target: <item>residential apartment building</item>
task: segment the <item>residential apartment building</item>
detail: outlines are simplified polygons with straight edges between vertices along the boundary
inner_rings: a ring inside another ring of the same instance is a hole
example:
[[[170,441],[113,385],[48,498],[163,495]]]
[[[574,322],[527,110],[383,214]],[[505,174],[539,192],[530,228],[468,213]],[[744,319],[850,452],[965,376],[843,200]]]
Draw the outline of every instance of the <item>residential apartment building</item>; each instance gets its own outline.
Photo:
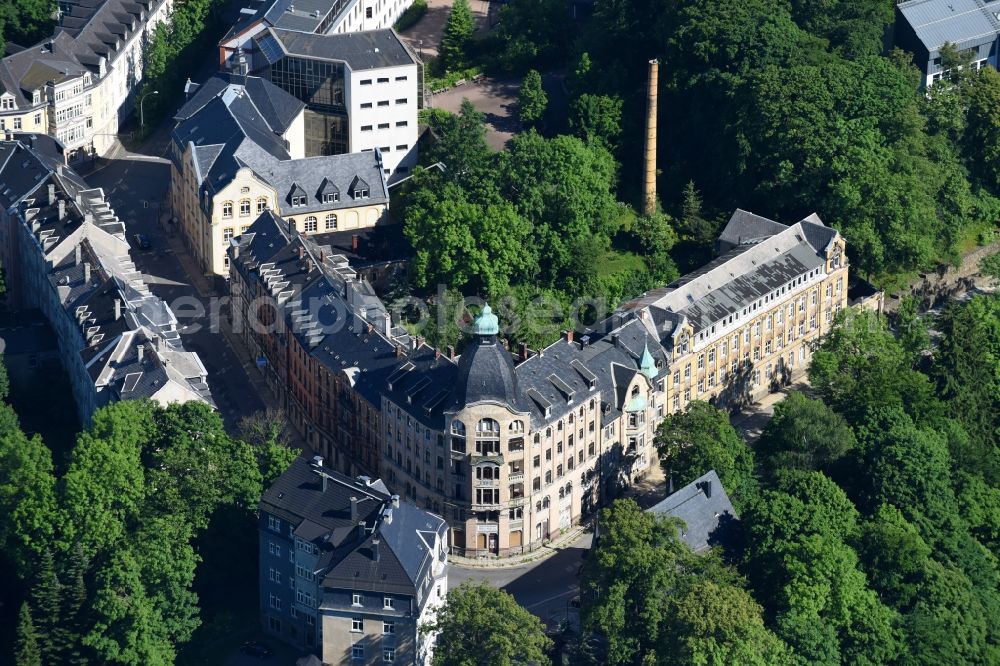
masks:
[[[405,498],[446,518],[451,528],[450,550],[466,556],[503,556],[532,550],[592,512],[609,486],[629,484],[658,462],[653,442],[656,425],[668,414],[681,411],[694,399],[732,408],[759,398],[805,371],[811,343],[828,330],[836,313],[847,303],[847,269],[843,238],[813,215],[790,227],[738,210],[719,239],[720,257],[702,269],[628,303],[599,324],[536,351],[509,352],[498,338],[501,323],[488,306],[481,309],[459,358],[452,350],[436,350],[393,326],[385,308],[344,259],[332,253],[319,236],[300,235],[270,213],[262,217],[230,247],[234,325],[261,360],[265,375],[283,397],[293,422],[334,467],[378,476]]]
[[[239,17],[219,43],[220,70],[234,72],[240,72],[240,52],[249,52],[253,38],[266,29],[273,28],[317,35],[343,34],[391,28],[406,9],[412,4],[411,0],[263,0],[241,10]]]
[[[422,68],[414,56],[392,29],[340,34],[320,35],[268,27],[252,39],[250,51],[250,72],[265,78],[306,104],[305,117],[305,155],[309,156],[371,151],[380,152],[385,177],[391,182],[407,174],[417,164],[417,114],[422,86]]]
[[[433,654],[434,634],[421,633],[420,628],[433,621],[447,594],[447,525],[444,520],[390,494],[383,482],[365,477],[352,478],[326,469],[321,458],[298,458],[263,495],[260,502],[259,544],[261,617],[264,630],[321,657],[323,664],[429,664]]]
[[[928,86],[942,78],[946,73],[942,59],[941,50],[946,44],[951,45],[970,61],[973,68],[978,69],[988,65],[996,68],[1000,31],[1000,1],[985,2],[981,0],[907,0],[896,5],[896,17],[894,29],[894,41],[895,45],[913,54],[914,63],[922,72],[922,87]]]
[[[60,2],[60,22],[52,38],[14,53],[0,60],[0,130],[46,133],[58,139],[65,147],[70,161],[106,153],[112,146],[117,132],[134,108],[135,96],[143,81],[143,50],[156,26],[168,19],[173,0],[101,0],[86,2],[74,1]]]
[[[151,294],[143,278],[131,260],[124,224],[114,214],[100,189],[89,188],[82,179],[58,159],[53,159],[16,140],[0,141],[0,257],[4,265],[13,306],[39,308],[55,331],[63,366],[69,376],[81,421],[87,423],[95,409],[118,400],[149,398],[161,404],[199,400],[212,404],[206,371],[196,353],[185,351],[176,328],[177,320],[167,304]]]
[[[254,219],[268,209],[288,217],[288,222],[307,234],[375,227],[388,222],[388,191],[379,153],[373,152],[304,158],[304,105],[287,93],[261,78],[219,75],[200,86],[178,112],[171,147],[171,205],[186,244],[207,273],[227,277],[229,259],[226,252],[230,239],[246,231]]]

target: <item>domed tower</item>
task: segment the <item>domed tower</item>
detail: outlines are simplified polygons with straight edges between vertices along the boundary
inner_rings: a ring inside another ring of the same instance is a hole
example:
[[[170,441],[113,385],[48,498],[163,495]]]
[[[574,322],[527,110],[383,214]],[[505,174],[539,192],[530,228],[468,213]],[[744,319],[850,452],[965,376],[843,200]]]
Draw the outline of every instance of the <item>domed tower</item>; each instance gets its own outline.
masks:
[[[451,401],[446,413],[452,471],[449,502],[462,513],[451,521],[453,551],[467,556],[501,555],[519,551],[525,540],[520,517],[525,503],[525,443],[530,436],[530,414],[520,395],[512,356],[498,341],[499,321],[487,304],[475,320],[471,337],[461,355]]]
[[[497,403],[518,411],[522,411],[512,356],[498,341],[499,325],[498,319],[487,303],[474,321],[471,340],[461,355],[451,409],[455,412],[466,407],[482,403]]]

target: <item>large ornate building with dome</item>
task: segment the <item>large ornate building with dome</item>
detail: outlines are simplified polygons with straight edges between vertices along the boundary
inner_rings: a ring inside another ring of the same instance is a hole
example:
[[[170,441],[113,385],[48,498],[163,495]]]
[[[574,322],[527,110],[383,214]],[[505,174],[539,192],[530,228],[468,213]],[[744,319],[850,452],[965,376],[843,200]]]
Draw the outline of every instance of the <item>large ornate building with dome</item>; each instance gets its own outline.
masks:
[[[698,271],[622,305],[611,316],[590,329],[565,332],[560,340],[542,349],[509,351],[500,335],[502,323],[487,305],[477,315],[461,351],[434,349],[396,325],[368,283],[318,236],[301,235],[268,211],[230,246],[233,327],[258,359],[260,370],[283,399],[290,419],[329,466],[345,472],[382,478],[393,492],[449,521],[451,553],[468,556],[502,557],[532,550],[593,512],[610,489],[631,483],[659,462],[653,442],[656,427],[667,414],[683,410],[694,399],[729,408],[752,401],[790,381],[807,367],[811,347],[847,303],[847,264],[842,236],[813,215],[789,226],[737,210],[718,239],[719,257]]]

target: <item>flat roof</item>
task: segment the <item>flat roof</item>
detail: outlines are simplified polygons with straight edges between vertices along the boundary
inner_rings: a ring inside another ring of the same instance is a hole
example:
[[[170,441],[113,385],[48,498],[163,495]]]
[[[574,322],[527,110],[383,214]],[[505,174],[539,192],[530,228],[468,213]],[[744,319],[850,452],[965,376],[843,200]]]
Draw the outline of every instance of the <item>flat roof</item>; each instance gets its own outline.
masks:
[[[271,28],[268,32],[278,41],[285,54],[316,59],[343,61],[354,71],[401,66],[416,64],[415,60],[392,29],[387,29],[328,35],[319,35],[275,28]],[[264,35],[259,41],[268,39]]]

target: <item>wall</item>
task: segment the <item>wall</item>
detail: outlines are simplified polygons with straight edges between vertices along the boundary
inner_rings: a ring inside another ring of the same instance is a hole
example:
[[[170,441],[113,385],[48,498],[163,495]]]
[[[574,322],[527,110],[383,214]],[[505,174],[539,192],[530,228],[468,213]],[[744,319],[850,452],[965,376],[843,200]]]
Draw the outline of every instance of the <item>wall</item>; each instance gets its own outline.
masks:
[[[417,64],[368,70],[353,71],[348,69],[345,76],[345,99],[350,117],[350,152],[381,149],[383,162],[389,182],[393,182],[416,166],[417,154],[417,119],[418,95]],[[405,99],[405,104],[396,102]]]

